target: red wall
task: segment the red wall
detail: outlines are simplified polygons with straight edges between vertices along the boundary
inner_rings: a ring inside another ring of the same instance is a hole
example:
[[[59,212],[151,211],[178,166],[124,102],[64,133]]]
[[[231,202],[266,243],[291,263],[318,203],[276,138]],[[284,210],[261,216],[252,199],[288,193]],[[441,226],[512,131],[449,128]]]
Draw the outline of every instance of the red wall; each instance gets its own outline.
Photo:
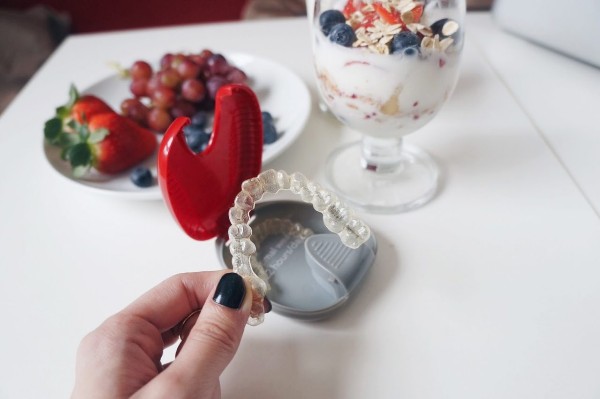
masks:
[[[164,0],[131,0],[127,1],[111,0],[47,0],[43,1],[27,0],[0,0],[0,7],[19,9],[25,9],[35,5],[42,4],[61,12],[65,12],[70,15],[72,22],[72,32],[77,33],[139,28],[157,26],[236,20],[240,18],[241,11],[246,0]]]

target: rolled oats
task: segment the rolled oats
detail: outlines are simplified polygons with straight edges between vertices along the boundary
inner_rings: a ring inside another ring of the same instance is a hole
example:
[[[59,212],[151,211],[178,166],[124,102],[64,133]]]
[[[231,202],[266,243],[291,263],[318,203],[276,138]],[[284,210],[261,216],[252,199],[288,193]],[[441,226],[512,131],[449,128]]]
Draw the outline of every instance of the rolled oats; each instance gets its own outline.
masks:
[[[419,36],[421,48],[439,51],[446,51],[452,46],[456,44],[456,40],[453,36],[459,29],[458,23],[452,20],[447,20],[435,36],[431,27],[421,22],[421,11],[413,12],[418,7],[423,7],[425,2],[412,0],[363,0],[361,8],[348,16],[346,23],[352,27],[357,38],[352,44],[353,48],[365,48],[377,54],[390,54],[390,44],[393,40],[394,36],[403,31],[409,31]],[[383,7],[392,16],[398,19],[398,23],[390,23],[390,16],[377,15],[382,10],[373,6],[375,2]]]

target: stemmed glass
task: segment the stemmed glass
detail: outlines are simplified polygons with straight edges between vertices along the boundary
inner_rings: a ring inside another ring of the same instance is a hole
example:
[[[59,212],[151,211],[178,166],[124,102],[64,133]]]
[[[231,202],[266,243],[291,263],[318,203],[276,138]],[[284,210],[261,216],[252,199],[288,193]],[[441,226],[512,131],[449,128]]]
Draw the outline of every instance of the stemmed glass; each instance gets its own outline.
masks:
[[[423,205],[435,195],[439,182],[439,169],[434,160],[423,150],[404,143],[403,137],[418,130],[435,116],[452,93],[457,80],[463,44],[464,28],[465,0],[315,0],[312,29],[314,62],[319,92],[329,111],[344,124],[362,134],[362,140],[337,148],[328,158],[326,168],[326,180],[340,196],[355,206],[371,212],[388,213],[407,211]]]

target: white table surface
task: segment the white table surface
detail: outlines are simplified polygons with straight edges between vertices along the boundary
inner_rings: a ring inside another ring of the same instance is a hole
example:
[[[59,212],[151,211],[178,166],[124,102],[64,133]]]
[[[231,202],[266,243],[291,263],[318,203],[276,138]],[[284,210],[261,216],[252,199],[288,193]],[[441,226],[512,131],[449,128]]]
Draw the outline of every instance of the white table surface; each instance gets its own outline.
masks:
[[[591,151],[597,111],[572,115],[574,124],[545,108],[551,92],[523,84],[515,70],[521,66],[532,73],[545,70],[538,62],[559,57],[496,31],[486,13],[468,16],[469,33],[461,76],[456,91],[441,113],[419,133],[406,139],[427,149],[443,167],[444,187],[434,201],[418,211],[391,216],[362,214],[377,236],[380,245],[377,259],[361,291],[348,306],[327,321],[308,323],[270,313],[262,326],[248,328],[237,356],[221,378],[225,398],[600,398],[600,222],[594,209],[600,175],[598,167],[579,172],[586,159],[595,160]],[[42,148],[42,124],[64,100],[71,81],[82,89],[110,73],[105,62],[115,59],[126,65],[136,59],[156,59],[166,51],[194,51],[207,47],[224,51],[242,51],[275,60],[294,70],[310,87],[314,102],[310,121],[298,142],[267,167],[298,171],[320,181],[325,157],[338,143],[358,137],[317,110],[307,23],[302,18],[261,22],[207,25],[69,37],[0,118],[0,304],[3,316],[0,398],[63,398],[69,395],[74,379],[74,353],[82,336],[156,283],[177,272],[220,268],[213,242],[194,242],[181,231],[161,201],[139,202],[121,200],[91,193],[57,175],[45,160]],[[564,60],[564,70],[597,80],[599,71]],[[523,55],[524,50],[532,54],[511,67],[507,54]],[[590,85],[581,95],[586,98],[597,98]],[[568,77],[558,82],[569,93]]]
[[[583,63],[499,30],[492,25],[487,14],[470,20],[470,29],[486,34],[477,36],[476,40],[480,51],[530,119],[531,123],[542,136],[557,158],[561,162],[600,217],[600,164],[598,160],[600,149],[600,68]]]

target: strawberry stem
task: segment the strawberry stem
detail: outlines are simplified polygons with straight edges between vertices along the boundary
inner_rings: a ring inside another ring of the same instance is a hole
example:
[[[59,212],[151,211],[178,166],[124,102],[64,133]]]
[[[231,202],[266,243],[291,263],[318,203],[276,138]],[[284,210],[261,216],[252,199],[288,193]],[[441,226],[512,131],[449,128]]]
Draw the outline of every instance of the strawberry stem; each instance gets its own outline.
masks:
[[[115,61],[108,61],[108,66],[115,71],[120,78],[127,79],[131,77],[129,70],[129,69],[123,67],[122,65]]]
[[[69,90],[69,99],[67,103],[61,106],[56,109],[56,117],[62,120],[69,118],[71,110],[80,97],[79,93],[74,84],[71,84]]]
[[[70,114],[71,110],[80,97],[78,92],[74,84],[71,84],[69,91],[69,99],[67,103],[57,108],[56,109],[54,117],[46,121],[44,127],[44,136],[49,143],[56,146],[65,147],[61,144],[65,142],[65,135],[69,135],[72,134],[67,131],[70,123]],[[68,138],[66,141],[70,141]]]

